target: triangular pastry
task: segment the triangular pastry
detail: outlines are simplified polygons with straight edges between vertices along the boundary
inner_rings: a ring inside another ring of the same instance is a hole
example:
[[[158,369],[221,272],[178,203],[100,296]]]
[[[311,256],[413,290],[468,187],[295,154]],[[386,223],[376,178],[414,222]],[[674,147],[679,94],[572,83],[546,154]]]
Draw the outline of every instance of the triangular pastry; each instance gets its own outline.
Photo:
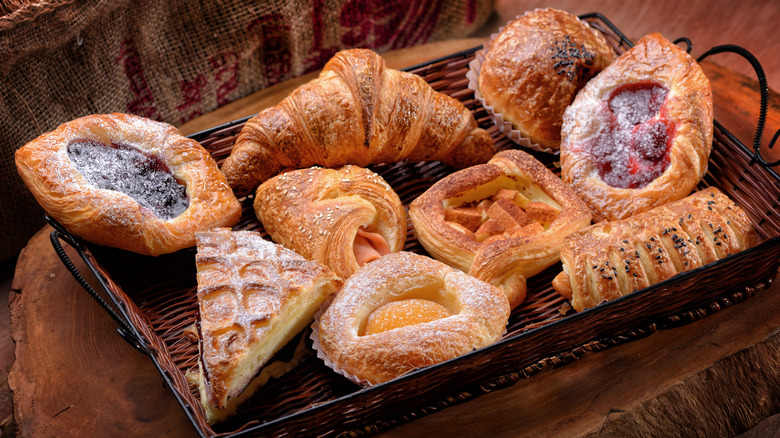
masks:
[[[341,279],[325,267],[279,245],[264,239],[260,233],[249,231],[232,231],[226,227],[207,232],[197,233],[196,240],[197,294],[199,309],[199,390],[207,421],[213,423],[226,419],[257,387],[256,376],[270,358],[296,335],[311,323],[322,302],[341,287]]]

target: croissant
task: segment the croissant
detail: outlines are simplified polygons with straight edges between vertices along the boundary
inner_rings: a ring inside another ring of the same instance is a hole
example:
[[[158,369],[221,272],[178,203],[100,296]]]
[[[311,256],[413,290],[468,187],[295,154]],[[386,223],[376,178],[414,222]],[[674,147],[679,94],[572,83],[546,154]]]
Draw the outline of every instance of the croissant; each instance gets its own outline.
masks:
[[[391,252],[402,250],[406,239],[407,225],[405,210],[398,196],[380,176],[370,170],[352,165],[346,165],[339,169],[330,169],[315,167],[290,171],[273,177],[262,184],[257,189],[254,204],[256,215],[273,240],[311,260],[317,261],[328,267],[343,279],[347,278],[363,265]]]
[[[757,234],[749,218],[742,209],[716,188],[708,188],[687,197],[626,219],[595,224],[570,235],[562,243],[560,255],[564,270],[553,279],[553,288],[570,301],[573,308],[578,311],[593,307],[606,300],[611,300],[659,282],[682,272],[696,268],[754,246],[758,240]]]
[[[460,168],[487,161],[496,150],[487,131],[478,127],[473,115],[457,100],[436,91],[419,76],[385,67],[384,59],[372,51],[363,49],[339,51],[325,66],[319,77],[296,89],[278,105],[265,109],[247,122],[240,134],[231,153],[221,168],[236,196],[243,196],[254,190],[259,184],[285,168],[303,168],[315,165],[334,167],[349,164],[365,167],[371,164],[409,160],[418,161],[439,160],[450,166]]]
[[[561,135],[561,177],[592,210],[596,221],[623,219],[665,203],[680,200],[692,192],[706,171],[712,146],[713,114],[711,86],[698,63],[683,50],[655,32],[646,36],[587,83],[564,113]]]

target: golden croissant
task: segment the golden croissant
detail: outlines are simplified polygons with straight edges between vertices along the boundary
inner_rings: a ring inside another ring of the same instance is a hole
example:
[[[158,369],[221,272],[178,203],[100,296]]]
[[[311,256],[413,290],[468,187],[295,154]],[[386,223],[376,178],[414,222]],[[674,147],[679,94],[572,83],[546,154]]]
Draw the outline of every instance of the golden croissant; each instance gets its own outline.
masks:
[[[365,167],[371,164],[397,162],[402,160],[421,161],[440,161],[457,169],[485,162],[493,156],[495,149],[489,134],[478,126],[471,112],[456,99],[436,91],[419,76],[386,67],[384,59],[373,51],[362,49],[351,49],[339,52],[328,62],[318,77],[296,89],[278,105],[265,109],[247,122],[239,135],[232,151],[221,168],[235,194],[241,196],[251,193],[261,183],[285,168],[303,168],[315,165],[333,167],[349,164]]]

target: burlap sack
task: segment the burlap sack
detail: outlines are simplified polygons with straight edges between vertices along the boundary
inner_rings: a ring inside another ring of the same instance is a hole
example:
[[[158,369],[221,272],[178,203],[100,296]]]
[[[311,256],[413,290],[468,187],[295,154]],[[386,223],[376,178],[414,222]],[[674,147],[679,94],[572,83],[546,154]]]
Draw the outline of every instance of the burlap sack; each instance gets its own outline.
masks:
[[[187,0],[53,0],[4,2],[0,10],[0,118],[3,127],[0,136],[0,218],[4,238],[0,243],[0,261],[13,257],[43,224],[42,211],[17,175],[12,153],[25,143],[67,121],[93,113],[126,112],[178,125],[227,103],[278,82],[321,68],[338,49],[361,46],[381,52],[443,39],[465,37],[485,23],[493,10],[493,0],[394,0],[280,0],[250,1],[234,0],[195,2]]]

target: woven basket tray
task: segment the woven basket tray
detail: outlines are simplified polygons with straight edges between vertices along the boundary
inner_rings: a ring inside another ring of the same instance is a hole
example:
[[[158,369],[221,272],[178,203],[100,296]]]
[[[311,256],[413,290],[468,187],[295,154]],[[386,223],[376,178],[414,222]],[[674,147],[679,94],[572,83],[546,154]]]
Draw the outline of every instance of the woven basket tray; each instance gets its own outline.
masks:
[[[769,284],[777,271],[780,260],[780,221],[773,211],[780,194],[777,175],[751,162],[754,155],[716,123],[713,148],[708,172],[699,187],[717,186],[740,205],[758,228],[761,243],[756,247],[583,312],[564,315],[567,302],[553,290],[549,282],[561,270],[560,263],[528,280],[528,299],[512,313],[504,338],[493,345],[452,360],[405,375],[393,381],[362,389],[327,368],[313,353],[307,355],[292,371],[260,388],[228,422],[211,427],[206,423],[196,386],[187,383],[186,372],[197,369],[198,347],[185,333],[197,318],[195,249],[153,258],[76,241],[87,266],[93,271],[120,316],[128,321],[131,333],[143,340],[144,348],[201,436],[290,435],[364,435],[377,432],[527,378],[545,367],[566,364],[584,354],[654,333],[658,330],[698,320],[725,306],[741,302]],[[479,124],[490,132],[499,150],[515,146],[496,129],[467,86],[467,67],[479,47],[408,69],[419,75],[439,91],[461,100],[474,114]],[[432,184],[453,171],[437,162],[414,164],[403,163],[371,167],[395,189],[406,206]],[[194,135],[220,164],[227,157],[245,120],[241,120]],[[619,54],[628,47],[629,41],[602,16],[583,17],[604,33]],[[253,213],[251,197],[242,200],[244,207],[243,218],[235,228],[264,231]],[[425,254],[410,225],[405,250]],[[533,152],[535,156],[557,174],[554,155]],[[307,331],[299,339],[312,351]]]

